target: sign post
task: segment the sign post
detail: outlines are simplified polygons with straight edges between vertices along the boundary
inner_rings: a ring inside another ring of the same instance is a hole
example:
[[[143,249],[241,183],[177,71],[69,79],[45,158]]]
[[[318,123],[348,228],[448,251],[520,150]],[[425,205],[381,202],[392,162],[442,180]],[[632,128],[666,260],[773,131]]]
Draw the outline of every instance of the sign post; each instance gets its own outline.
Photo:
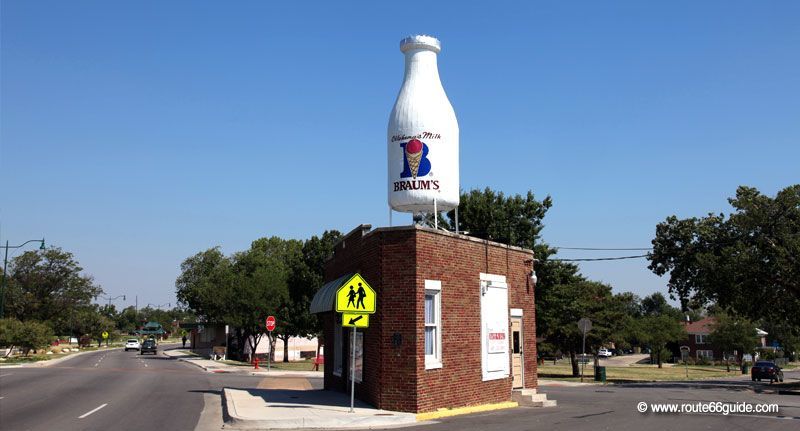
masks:
[[[688,371],[688,358],[690,349],[689,347],[684,345],[685,346],[680,346],[680,348],[682,359],[685,365],[686,376],[687,380],[689,376]]]
[[[591,330],[592,324],[591,320],[587,318],[581,318],[578,322],[578,328],[582,331],[583,335],[582,350],[581,373],[581,382],[583,382],[584,376],[584,371],[586,359],[585,354],[585,347],[586,333]]]
[[[367,328],[369,325],[369,315],[375,313],[376,309],[376,293],[361,275],[357,273],[353,276],[338,289],[336,295],[336,311],[342,313],[342,327],[353,327],[351,340],[352,346],[352,355],[350,376],[351,382],[351,403],[349,412],[354,414],[354,392],[355,384],[357,328]]]
[[[273,353],[272,348],[271,338],[272,336],[272,332],[275,328],[276,324],[276,320],[274,316],[271,315],[266,318],[266,327],[270,334],[270,349],[268,355],[268,372],[270,372],[271,366],[271,357]],[[255,351],[254,354],[255,356]]]

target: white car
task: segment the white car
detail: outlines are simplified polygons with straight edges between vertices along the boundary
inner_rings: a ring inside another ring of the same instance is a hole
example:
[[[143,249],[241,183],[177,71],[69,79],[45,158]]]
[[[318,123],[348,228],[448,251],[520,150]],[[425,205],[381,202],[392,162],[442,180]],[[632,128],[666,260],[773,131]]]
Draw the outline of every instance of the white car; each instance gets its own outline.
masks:
[[[601,357],[605,357],[607,358],[612,356],[613,355],[611,351],[605,348],[600,348],[598,351],[598,356]]]
[[[142,348],[138,339],[128,339],[125,345],[125,351],[132,350],[136,350],[138,351]]]

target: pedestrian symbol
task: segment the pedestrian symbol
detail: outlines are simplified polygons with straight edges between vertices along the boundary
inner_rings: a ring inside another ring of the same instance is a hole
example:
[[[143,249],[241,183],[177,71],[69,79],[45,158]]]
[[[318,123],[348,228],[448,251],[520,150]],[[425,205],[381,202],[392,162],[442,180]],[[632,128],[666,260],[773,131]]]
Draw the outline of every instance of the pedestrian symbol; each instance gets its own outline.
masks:
[[[101,333],[103,339],[107,339],[109,336],[108,332],[107,331],[103,331],[102,334]]]
[[[356,274],[351,278],[338,289],[336,297],[336,312],[344,312],[365,314],[370,314],[375,313],[376,307],[376,296],[375,292],[371,287],[359,274]]]

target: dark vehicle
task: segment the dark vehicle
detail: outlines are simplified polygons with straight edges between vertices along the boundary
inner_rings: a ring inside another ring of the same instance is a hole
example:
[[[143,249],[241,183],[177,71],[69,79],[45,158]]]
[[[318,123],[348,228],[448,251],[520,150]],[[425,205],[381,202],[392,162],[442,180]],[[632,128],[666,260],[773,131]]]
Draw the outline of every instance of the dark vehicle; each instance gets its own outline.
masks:
[[[142,355],[146,353],[146,352],[151,353],[155,355],[157,354],[157,346],[155,341],[151,339],[148,339],[143,342],[141,346],[140,353]]]
[[[784,378],[781,368],[772,361],[757,361],[753,366],[751,372],[751,377],[752,381],[767,379],[771,382],[775,381],[783,382]]]

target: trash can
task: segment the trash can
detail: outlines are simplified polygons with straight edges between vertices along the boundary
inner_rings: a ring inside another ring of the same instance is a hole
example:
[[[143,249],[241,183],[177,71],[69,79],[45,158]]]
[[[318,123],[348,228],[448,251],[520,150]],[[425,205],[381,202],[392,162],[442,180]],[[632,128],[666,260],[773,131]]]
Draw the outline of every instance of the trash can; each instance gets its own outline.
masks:
[[[597,366],[596,368],[595,366],[594,380],[596,381],[605,383],[606,381],[606,367],[604,366]]]
[[[741,367],[741,372],[744,376],[745,375],[749,374],[750,370],[750,368],[748,364],[742,364]]]

